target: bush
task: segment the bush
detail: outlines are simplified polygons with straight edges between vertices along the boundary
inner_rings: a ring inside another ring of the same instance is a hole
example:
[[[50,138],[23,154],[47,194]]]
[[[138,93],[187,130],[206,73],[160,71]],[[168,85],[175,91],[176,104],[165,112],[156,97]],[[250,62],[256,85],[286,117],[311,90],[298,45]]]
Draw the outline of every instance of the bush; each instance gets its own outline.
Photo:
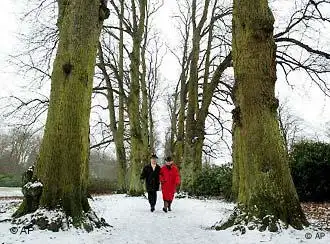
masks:
[[[314,201],[318,202],[330,200],[330,144],[319,142],[302,141],[293,145],[290,154],[290,164],[292,177],[298,194],[301,201]]]
[[[194,184],[193,189],[194,189],[193,194],[197,196],[220,196],[227,200],[232,200],[232,168],[228,165],[223,165],[219,166],[215,165],[210,165],[212,166],[206,165],[208,166],[204,166],[202,170]]]
[[[21,177],[20,175],[4,174],[0,174],[0,187],[21,187]]]
[[[107,179],[99,178],[90,178],[89,181],[88,188],[88,192],[92,194],[98,193],[96,194],[105,193],[111,193],[116,190],[116,182]]]

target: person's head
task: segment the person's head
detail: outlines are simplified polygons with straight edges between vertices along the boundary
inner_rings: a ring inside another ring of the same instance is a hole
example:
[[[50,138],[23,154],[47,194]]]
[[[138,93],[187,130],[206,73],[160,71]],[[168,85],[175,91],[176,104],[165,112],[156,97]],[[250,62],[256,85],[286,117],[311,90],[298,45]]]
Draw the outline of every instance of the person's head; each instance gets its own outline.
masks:
[[[150,157],[150,159],[151,163],[155,164],[157,159],[159,158],[154,154]]]
[[[173,161],[171,156],[167,156],[165,159],[166,166],[167,165],[172,165]]]

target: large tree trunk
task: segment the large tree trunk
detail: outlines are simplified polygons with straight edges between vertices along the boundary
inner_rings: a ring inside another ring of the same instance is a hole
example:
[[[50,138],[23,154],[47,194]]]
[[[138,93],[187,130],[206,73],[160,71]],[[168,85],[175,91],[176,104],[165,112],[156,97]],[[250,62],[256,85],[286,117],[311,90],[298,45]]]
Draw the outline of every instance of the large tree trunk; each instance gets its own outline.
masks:
[[[181,102],[181,97],[180,100],[180,107],[178,119],[177,132],[175,144],[174,149],[174,160],[180,170],[183,162],[184,152],[184,139],[185,135],[184,132],[184,128],[185,102]]]
[[[132,39],[133,37],[133,47],[130,59],[131,63],[130,68],[131,81],[130,86],[130,94],[128,100],[128,106],[130,126],[131,147],[130,158],[130,174],[129,195],[139,195],[143,193],[143,186],[140,180],[140,174],[143,166],[142,161],[143,138],[142,137],[140,115],[140,71],[141,45],[143,38],[146,10],[147,2],[144,0],[139,1],[139,17],[138,15],[136,6],[134,0],[131,1],[132,4],[133,32]]]
[[[120,27],[119,55],[119,78],[118,82],[119,88],[119,94],[118,123],[116,141],[115,140],[116,148],[116,152],[118,164],[118,174],[117,172],[118,180],[118,188],[120,192],[126,192],[127,190],[126,178],[127,172],[127,167],[126,152],[124,142],[124,103],[125,99],[124,88],[124,45],[123,20],[124,16],[124,1],[120,1],[120,13],[121,13],[119,21]]]
[[[274,18],[266,0],[234,0],[233,27],[233,56],[235,80],[234,99],[236,108],[233,112],[234,122],[233,145],[234,177],[234,191],[237,195],[239,214],[234,215],[222,228],[235,224],[247,224],[247,221],[252,221],[255,217],[260,220],[258,228],[263,231],[267,226],[270,231],[277,231],[277,220],[281,221],[296,228],[301,229],[307,222],[299,202],[298,197],[291,178],[288,162],[287,152],[279,128],[277,117],[278,100],[274,96],[276,77],[276,66],[275,62],[276,48],[273,37],[273,30]]]
[[[174,146],[174,161],[177,165],[180,170],[183,162],[184,154],[184,143],[185,133],[184,129],[185,115],[186,101],[187,91],[186,93],[187,87],[186,83],[187,79],[187,69],[186,65],[187,61],[188,37],[187,33],[187,38],[185,40],[183,55],[183,61],[181,67],[180,83],[179,102],[179,109],[178,120],[176,117],[176,109],[174,109],[171,123],[177,123],[177,129],[175,129],[175,134],[176,138]],[[174,108],[176,108],[176,98],[175,101]],[[171,133],[174,133],[174,130],[171,130]],[[179,94],[175,94],[176,97]]]
[[[149,97],[148,93],[147,80],[146,81],[147,76],[146,53],[147,44],[148,40],[148,21],[149,19],[147,14],[146,19],[144,34],[144,38],[143,45],[141,49],[141,63],[142,69],[140,81],[141,83],[142,102],[141,109],[141,115],[140,117],[141,123],[143,147],[141,153],[142,151],[142,159],[143,163],[147,163],[149,161],[150,151],[151,148],[149,142],[149,112],[151,109],[151,104],[149,104]]]
[[[43,189],[40,201],[40,206],[49,209],[62,208],[68,216],[72,216],[75,223],[79,223],[84,212],[90,209],[87,199],[86,188],[87,184],[89,153],[89,123],[93,77],[99,37],[105,12],[100,6],[100,0],[74,0],[70,1],[58,1],[60,11],[58,20],[59,34],[59,41],[57,53],[53,67],[49,108],[44,135],[36,168],[36,177],[43,183]]]
[[[139,66],[140,52],[139,47],[140,43],[134,43],[132,55],[131,66],[131,82],[130,93],[128,102],[128,106],[130,126],[131,147],[130,156],[130,177],[129,194],[134,195],[138,195],[143,192],[142,184],[141,184],[139,179],[140,171],[142,167],[142,145],[143,145],[141,129],[140,120],[140,108],[139,110],[140,103]]]
[[[119,117],[118,115],[119,120],[117,122],[115,110],[114,93],[112,86],[110,77],[106,69],[106,65],[104,60],[102,47],[100,43],[99,48],[99,56],[100,62],[98,65],[102,72],[106,83],[107,91],[106,96],[108,103],[110,126],[109,126],[112,134],[115,145],[116,156],[118,164],[118,184],[117,188],[120,193],[126,192],[126,156],[124,142],[124,127],[123,123],[124,118],[123,114],[124,112],[123,103],[123,99],[124,94],[122,93],[119,94]],[[120,87],[123,81],[119,78],[118,82]],[[119,66],[118,76],[120,77],[120,68]]]
[[[209,0],[206,0],[204,8],[203,14],[199,23],[197,23],[197,13],[196,15],[197,8],[197,4],[196,0],[192,0],[192,22],[193,26],[192,41],[192,54],[190,66],[190,75],[188,83],[188,94],[187,113],[185,130],[184,153],[184,160],[182,170],[182,181],[181,188],[186,191],[191,192],[193,188],[193,184],[196,176],[202,167],[202,158],[196,150],[196,145],[203,142],[200,141],[199,132],[197,128],[197,115],[199,106],[198,103],[198,72],[199,68],[198,65],[200,49],[201,30],[206,20],[208,10]]]
[[[174,156],[174,160],[179,169],[180,167],[180,163],[177,162],[175,156],[175,137],[177,134],[177,130],[178,118],[177,116],[179,95],[178,88],[179,88],[177,85],[177,87],[173,96],[174,96],[172,100],[171,96],[168,100],[169,107],[170,111],[170,123],[169,136],[168,141],[169,139],[168,151],[164,154]]]
[[[148,115],[149,125],[149,129],[148,127],[149,133],[149,151],[152,153],[154,153],[156,148],[155,149],[156,145],[155,134],[154,121],[152,112],[152,105],[151,107],[152,102],[152,98],[149,93],[148,95],[149,107],[148,111],[149,117]],[[149,91],[150,93],[150,90]]]

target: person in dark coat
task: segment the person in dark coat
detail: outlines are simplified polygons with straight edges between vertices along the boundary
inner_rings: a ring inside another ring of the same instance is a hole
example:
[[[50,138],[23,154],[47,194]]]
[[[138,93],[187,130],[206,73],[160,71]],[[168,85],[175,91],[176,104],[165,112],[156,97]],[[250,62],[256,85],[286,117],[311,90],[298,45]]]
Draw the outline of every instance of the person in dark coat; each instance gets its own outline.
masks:
[[[164,212],[171,211],[171,206],[174,196],[175,191],[176,193],[176,188],[180,183],[180,178],[179,171],[175,164],[174,165],[172,158],[168,157],[164,160],[166,161],[165,165],[162,166],[160,172],[160,179],[162,192],[163,196],[164,204],[163,210]]]
[[[159,179],[160,166],[157,164],[156,159],[158,158],[154,153],[151,157],[150,164],[147,164],[143,169],[140,178],[141,180],[145,180],[146,188],[146,189],[148,193],[148,200],[150,204],[151,210],[152,213],[155,209],[155,207],[157,199],[157,192],[159,189],[160,182]]]

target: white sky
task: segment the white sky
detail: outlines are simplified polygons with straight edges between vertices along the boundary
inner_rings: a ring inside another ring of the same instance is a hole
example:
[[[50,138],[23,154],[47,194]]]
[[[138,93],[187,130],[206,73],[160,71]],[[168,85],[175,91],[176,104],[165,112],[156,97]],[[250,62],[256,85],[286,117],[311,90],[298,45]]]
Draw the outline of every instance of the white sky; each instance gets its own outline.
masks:
[[[10,90],[12,89],[12,85],[14,81],[8,73],[9,69],[8,65],[6,62],[8,56],[15,47],[16,38],[15,36],[18,30],[18,24],[19,24],[17,16],[15,13],[15,0],[2,0],[0,10],[0,27],[1,31],[0,46],[0,97],[7,95]]]
[[[293,90],[279,77],[277,84],[277,89],[276,93],[279,94],[280,100],[288,98],[291,109],[298,116],[304,119],[308,127],[309,138],[317,135],[320,139],[324,139],[324,127],[326,122],[330,120],[330,99],[325,97],[316,86],[304,81],[304,77],[296,75],[293,84],[295,86]],[[19,11],[16,9],[22,9],[16,7],[20,2],[16,0],[1,0],[0,17],[1,38],[0,39],[0,97],[7,96],[13,94],[18,85],[22,83],[22,79],[11,73],[13,67],[8,66],[6,62],[7,56],[15,50],[18,43],[15,35],[19,32],[20,24],[18,17]],[[164,6],[157,14],[157,19],[155,23],[162,32],[163,38],[170,45],[174,45],[176,41],[175,26],[171,17],[176,7],[176,1],[164,0]],[[178,66],[174,57],[169,54],[164,59],[162,70],[164,78],[171,83],[178,80]],[[164,113],[161,114],[159,126],[160,130],[164,130],[163,126],[168,125],[164,119]],[[159,108],[165,108],[164,104],[158,104]],[[168,83],[162,85],[164,89]],[[281,0],[285,3],[287,0]]]
[[[276,96],[279,97],[280,101],[288,100],[288,105],[290,106],[290,110],[297,116],[301,117],[305,121],[306,137],[323,140],[329,140],[329,138],[325,138],[325,123],[330,120],[330,98],[324,96],[324,95],[317,86],[309,81],[301,74],[295,73],[291,80],[292,81],[291,86],[288,85],[281,74],[278,74],[278,78],[276,86]],[[176,9],[176,1],[164,1],[164,8],[157,14],[159,26],[164,33],[165,40],[170,44],[175,45],[176,39],[175,26],[172,19],[170,17]],[[177,81],[178,73],[176,60],[174,57],[169,55],[164,61],[163,71],[166,75],[166,78],[171,81]],[[288,15],[287,14],[286,10],[293,6],[293,0],[272,0],[273,11],[282,16]],[[275,24],[278,25],[284,18],[278,17]]]

